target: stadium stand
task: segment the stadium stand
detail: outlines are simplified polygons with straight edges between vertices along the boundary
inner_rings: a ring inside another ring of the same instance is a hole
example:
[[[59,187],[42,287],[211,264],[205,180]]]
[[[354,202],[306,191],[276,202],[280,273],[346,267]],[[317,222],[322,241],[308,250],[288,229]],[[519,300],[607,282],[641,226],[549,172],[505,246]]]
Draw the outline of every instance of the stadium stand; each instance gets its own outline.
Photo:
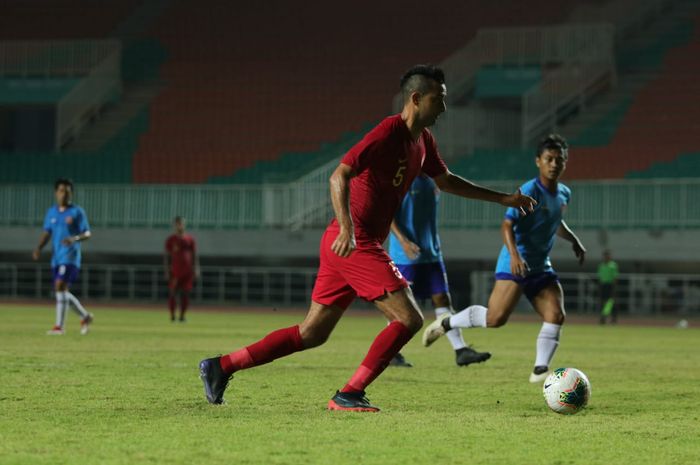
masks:
[[[506,13],[501,4],[485,7],[481,1],[446,1],[439,10],[455,12],[434,22],[429,11],[423,11],[421,40],[416,40],[404,20],[418,3],[391,1],[378,3],[363,0],[346,9],[343,17],[329,22],[329,5],[317,0],[301,3],[271,2],[263,19],[251,6],[241,5],[235,12],[222,8],[219,2],[186,0],[171,7],[154,29],[154,34],[167,49],[170,57],[160,70],[168,85],[152,104],[149,129],[143,136],[134,160],[134,182],[204,182],[210,178],[235,180],[246,175],[231,176],[235,171],[253,166],[256,162],[274,160],[284,153],[318,153],[320,142],[338,140],[347,132],[360,132],[362,125],[389,112],[398,77],[409,63],[430,61],[438,62],[473,37],[478,27],[489,26],[499,27],[546,24],[562,20],[578,1],[552,2],[537,10],[512,2],[519,14]],[[305,19],[303,23],[288,22],[291,12]],[[482,14],[477,18],[470,14],[478,2]],[[258,26],[265,21],[265,32]]]

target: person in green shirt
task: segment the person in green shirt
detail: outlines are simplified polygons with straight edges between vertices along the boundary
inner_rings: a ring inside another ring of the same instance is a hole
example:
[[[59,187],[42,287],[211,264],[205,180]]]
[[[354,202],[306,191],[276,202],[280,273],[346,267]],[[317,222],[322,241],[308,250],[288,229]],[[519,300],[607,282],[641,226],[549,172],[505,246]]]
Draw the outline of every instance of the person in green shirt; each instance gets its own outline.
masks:
[[[598,275],[601,304],[601,311],[600,324],[605,325],[609,316],[612,324],[617,324],[617,311],[614,305],[614,300],[615,290],[618,274],[619,276],[618,266],[616,262],[612,260],[610,250],[605,250],[603,254],[603,260],[598,267]]]

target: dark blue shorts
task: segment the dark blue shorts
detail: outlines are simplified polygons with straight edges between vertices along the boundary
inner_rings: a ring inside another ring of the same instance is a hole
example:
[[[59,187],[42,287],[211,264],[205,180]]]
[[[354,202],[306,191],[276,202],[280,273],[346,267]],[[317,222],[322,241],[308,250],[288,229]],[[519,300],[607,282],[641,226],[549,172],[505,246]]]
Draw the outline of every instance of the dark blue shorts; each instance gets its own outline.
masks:
[[[554,283],[559,283],[559,279],[556,273],[547,271],[534,274],[524,277],[515,276],[509,273],[500,272],[495,274],[495,280],[509,280],[518,283],[523,289],[524,293],[528,299],[532,302],[535,297],[544,289]]]
[[[449,290],[444,262],[440,261],[441,262],[412,264],[406,265],[397,264],[398,269],[408,282],[412,290],[415,297],[419,299],[428,299],[437,294],[447,294]]]
[[[73,265],[59,265],[52,268],[54,283],[59,280],[64,282],[69,285],[73,284],[77,280],[80,270],[77,266]]]

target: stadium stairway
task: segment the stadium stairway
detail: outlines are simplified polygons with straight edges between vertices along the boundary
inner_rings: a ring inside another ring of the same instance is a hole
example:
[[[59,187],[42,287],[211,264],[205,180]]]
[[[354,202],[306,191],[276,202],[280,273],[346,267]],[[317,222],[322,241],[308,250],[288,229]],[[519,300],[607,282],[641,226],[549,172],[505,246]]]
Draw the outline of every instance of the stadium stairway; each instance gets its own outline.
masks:
[[[655,163],[671,162],[682,154],[699,152],[700,146],[696,136],[700,128],[700,108],[697,104],[700,93],[700,81],[696,78],[700,72],[700,62],[697,58],[700,54],[700,15],[693,17],[693,34],[689,42],[685,45],[671,49],[666,56],[663,67],[658,76],[636,94],[610,144],[602,147],[576,147],[576,155],[570,160],[568,177],[576,179],[599,178],[620,178],[631,172],[645,171]]]
[[[644,170],[656,161],[670,160],[681,154],[697,151],[700,146],[691,136],[695,124],[689,116],[693,114],[692,96],[700,96],[700,92],[691,76],[696,66],[698,34],[698,2],[683,1],[676,4],[674,9],[651,25],[647,32],[624,43],[620,52],[620,85],[596,102],[583,114],[573,119],[560,130],[568,136],[574,148],[567,175],[568,179],[611,178],[624,177],[627,173]]]

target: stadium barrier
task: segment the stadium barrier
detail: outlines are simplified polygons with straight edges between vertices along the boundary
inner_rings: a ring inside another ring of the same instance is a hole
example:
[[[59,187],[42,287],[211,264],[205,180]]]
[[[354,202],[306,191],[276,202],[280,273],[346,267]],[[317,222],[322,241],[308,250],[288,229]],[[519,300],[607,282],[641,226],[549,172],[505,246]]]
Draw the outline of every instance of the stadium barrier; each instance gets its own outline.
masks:
[[[336,162],[332,162],[301,180],[292,184],[228,185],[79,185],[74,200],[86,210],[92,227],[145,228],[170,228],[173,216],[184,215],[192,229],[250,229],[273,228],[293,230],[324,227],[333,216],[329,193],[328,177]],[[638,179],[595,181],[578,181],[567,183],[574,193],[565,218],[569,224],[578,229],[625,229],[676,230],[700,228],[700,205],[693,200],[700,197],[700,179]],[[41,226],[47,208],[53,201],[52,185],[0,185],[0,226]],[[499,227],[503,217],[503,207],[493,203],[469,201],[450,195],[443,195],[440,205],[439,219],[442,229],[491,229]],[[485,181],[480,184],[512,193],[522,181]]]
[[[618,279],[615,297],[615,304],[621,313],[629,315],[684,315],[700,315],[700,275],[690,274],[621,273]],[[600,314],[601,308],[597,273],[558,273],[565,295],[566,310],[586,314]],[[472,303],[485,305],[493,288],[494,280],[494,273],[481,271],[471,273],[471,281]],[[520,310],[531,308],[529,302],[523,298],[518,305]]]
[[[317,268],[285,267],[220,267],[206,266],[201,268],[201,278],[196,283],[192,296],[196,302],[221,305],[307,306],[316,276]],[[630,315],[700,315],[700,275],[682,274],[632,274],[622,273],[619,278],[616,304],[621,312]],[[79,280],[71,289],[79,298],[102,301],[162,302],[168,297],[167,285],[161,265],[84,264]],[[51,272],[45,264],[31,263],[0,263],[0,297],[18,299],[39,299],[52,297]],[[567,311],[585,314],[597,314],[600,310],[596,273],[559,273],[566,298]],[[471,302],[485,304],[493,286],[493,272],[476,271],[471,273]],[[519,308],[524,310],[530,307],[526,299],[522,299]]]

